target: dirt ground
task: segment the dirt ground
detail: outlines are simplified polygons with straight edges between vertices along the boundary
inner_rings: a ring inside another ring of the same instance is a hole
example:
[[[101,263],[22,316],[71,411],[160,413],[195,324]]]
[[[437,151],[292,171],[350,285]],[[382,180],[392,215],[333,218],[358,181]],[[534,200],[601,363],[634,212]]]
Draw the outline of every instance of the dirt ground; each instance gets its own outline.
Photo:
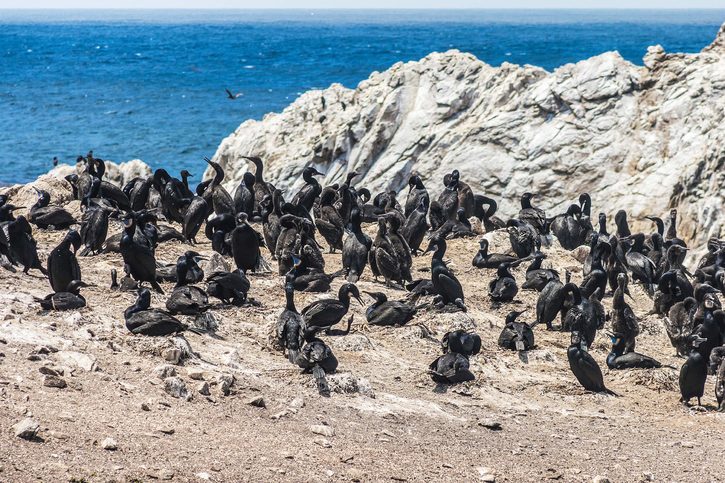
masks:
[[[500,349],[496,343],[506,313],[515,308],[528,310],[520,319],[534,321],[536,293],[520,292],[516,302],[493,307],[486,290],[494,271],[470,268],[478,243],[471,239],[450,241],[447,256],[464,286],[469,313],[446,314],[423,310],[405,328],[366,327],[363,307],[353,302],[355,321],[351,335],[327,338],[340,362],[338,375],[331,377],[332,397],[319,397],[313,381],[269,345],[270,328],[284,306],[283,279],[274,273],[252,276],[251,296],[262,306],[213,309],[219,321],[218,338],[190,333],[184,337],[198,355],[172,367],[188,388],[190,400],[167,394],[161,372],[170,370],[161,353],[174,345],[173,339],[133,336],[124,328],[122,311],[136,299],[134,293],[109,291],[110,268],[122,269],[121,255],[108,254],[80,259],[84,280],[97,285],[84,291],[89,306],[79,311],[47,313],[30,296],[44,297],[51,289],[37,270],[28,275],[0,271],[0,481],[119,482],[168,480],[177,481],[594,481],[725,481],[722,457],[725,447],[725,415],[716,411],[712,376],[706,386],[706,413],[687,409],[678,402],[677,376],[683,359],[675,357],[659,317],[647,315],[652,303],[638,286],[632,289],[643,330],[636,348],[670,366],[655,370],[608,371],[604,362],[610,344],[601,330],[590,352],[603,368],[606,385],[621,397],[585,393],[570,372],[566,356],[569,334],[535,328],[537,348],[522,355]],[[438,389],[425,371],[440,352],[438,340],[447,330],[460,327],[476,331],[484,339],[482,352],[471,360],[476,382]],[[546,265],[572,270],[575,283],[581,280],[581,264],[569,252],[549,247]],[[34,442],[15,437],[12,426],[28,416],[38,421],[41,427]],[[35,229],[43,260],[64,234]],[[170,241],[158,248],[157,259],[171,263],[189,246]],[[41,367],[61,369],[66,388],[45,387]],[[405,294],[375,283],[367,270],[359,284],[361,290],[385,291],[391,299]],[[415,278],[428,277],[430,255],[415,258]],[[489,234],[494,252],[509,249],[506,232]],[[329,294],[296,294],[297,309]],[[340,254],[326,255],[328,273],[340,268]],[[234,377],[228,396],[223,394],[225,375]],[[153,294],[153,307],[164,308],[164,296]],[[105,438],[115,439],[116,450],[103,449]],[[212,247],[203,242],[196,249],[209,256]],[[199,394],[205,382],[210,386],[210,396]],[[519,283],[523,282],[524,264],[516,272]],[[250,404],[260,396],[266,407]],[[336,280],[334,294],[343,280]]]

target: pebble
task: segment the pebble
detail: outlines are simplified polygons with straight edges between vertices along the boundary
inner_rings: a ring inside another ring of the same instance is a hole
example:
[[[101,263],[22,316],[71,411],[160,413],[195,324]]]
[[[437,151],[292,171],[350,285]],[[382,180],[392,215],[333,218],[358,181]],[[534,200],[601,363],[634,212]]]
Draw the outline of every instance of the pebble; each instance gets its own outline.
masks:
[[[202,380],[204,379],[204,375],[203,371],[197,368],[188,368],[186,372],[187,372],[187,376],[191,379],[196,380]]]
[[[150,411],[150,406],[145,402],[141,403],[141,406],[140,406],[143,411]]]
[[[178,377],[169,377],[164,380],[164,388],[165,392],[175,398],[180,398],[189,401],[192,397],[191,393],[187,389],[186,385],[182,379]]]
[[[67,383],[64,379],[57,376],[51,375],[45,375],[43,381],[43,386],[48,387],[52,387],[61,389],[67,387]]]
[[[262,408],[266,408],[266,403],[263,397],[262,396],[258,396],[249,400],[247,403],[248,404],[252,406]]]
[[[197,390],[201,395],[208,396],[210,395],[210,388],[208,382],[205,381],[203,382],[197,386]]]
[[[592,479],[592,483],[610,483],[610,481],[607,477],[599,475],[597,475]]]
[[[163,480],[172,480],[175,475],[174,471],[166,469],[162,469],[158,471],[157,475],[158,479]]]
[[[165,426],[161,426],[156,429],[156,430],[164,434],[171,435],[175,433],[175,429],[173,427]]]
[[[315,438],[312,442],[324,448],[331,448],[332,446],[331,442],[325,438]]]
[[[204,480],[210,480],[211,476],[209,473],[205,472],[201,472],[196,474],[197,477]]]
[[[39,423],[35,420],[31,418],[25,418],[14,425],[13,428],[15,436],[24,439],[29,440],[33,440],[36,436],[39,430]]]
[[[112,438],[108,437],[102,441],[101,446],[104,450],[113,451],[117,450],[118,448],[117,442]]]
[[[502,426],[500,422],[495,420],[489,419],[486,419],[479,421],[478,425],[484,427],[493,431],[498,431],[502,429]]]
[[[53,376],[59,376],[63,374],[63,370],[59,368],[54,368],[47,366],[42,366],[38,369],[41,374]]]
[[[494,470],[490,468],[486,467],[478,467],[477,469],[479,473],[479,481],[490,483],[495,483],[496,479]]]
[[[334,428],[326,425],[313,425],[309,428],[313,433],[321,435],[327,437],[331,437],[335,435]]]

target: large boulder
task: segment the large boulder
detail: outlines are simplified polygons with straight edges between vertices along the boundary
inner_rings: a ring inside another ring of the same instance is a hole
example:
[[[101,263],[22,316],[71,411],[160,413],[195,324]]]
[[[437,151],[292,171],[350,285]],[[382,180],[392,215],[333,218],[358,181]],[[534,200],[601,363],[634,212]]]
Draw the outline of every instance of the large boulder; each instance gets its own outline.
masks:
[[[538,203],[550,213],[561,212],[584,191],[592,193],[595,213],[627,209],[635,229],[652,229],[644,215],[665,215],[672,207],[680,210],[680,236],[701,245],[709,236],[722,236],[722,213],[725,184],[724,120],[725,112],[725,26],[712,44],[696,54],[668,54],[659,46],[649,48],[642,68],[623,59],[617,52],[610,52],[548,72],[538,67],[504,64],[496,68],[458,50],[431,54],[417,62],[397,63],[383,73],[376,72],[352,90],[339,85],[305,93],[281,113],[266,115],[262,121],[248,120],[222,142],[213,158],[226,170],[226,187],[232,191],[247,170],[255,170],[242,156],[259,155],[265,162],[265,179],[293,194],[302,184],[301,171],[309,164],[326,173],[324,183],[340,182],[351,169],[361,174],[354,182],[374,190],[404,189],[409,174],[420,173],[435,196],[442,188],[442,177],[456,167],[474,190],[498,198],[502,216],[512,216],[519,210],[519,197],[525,190],[540,193]]]

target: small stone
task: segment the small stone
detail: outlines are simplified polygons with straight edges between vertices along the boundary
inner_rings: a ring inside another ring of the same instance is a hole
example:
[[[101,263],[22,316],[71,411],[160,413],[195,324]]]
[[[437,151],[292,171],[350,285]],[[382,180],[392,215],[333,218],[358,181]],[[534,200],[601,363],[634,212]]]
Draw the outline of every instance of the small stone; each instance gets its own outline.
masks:
[[[204,375],[203,371],[197,368],[188,368],[186,372],[187,372],[187,376],[191,379],[196,380],[202,380],[204,379]]]
[[[36,436],[39,430],[39,423],[31,418],[25,418],[14,425],[13,428],[15,436],[24,439],[29,440],[33,440]]]
[[[495,420],[489,419],[485,419],[478,422],[479,425],[486,428],[494,431],[498,431],[502,429],[502,426],[500,422]]]
[[[207,396],[211,395],[210,394],[210,387],[208,382],[204,381],[197,386],[197,392],[202,395]]]
[[[164,380],[164,388],[165,392],[175,398],[182,398],[180,399],[190,400],[192,396],[189,392],[184,382],[181,378],[177,377],[169,377]]]
[[[318,445],[324,448],[331,448],[332,446],[331,442],[325,438],[314,438],[313,443]]]
[[[259,396],[258,396],[249,400],[247,403],[248,404],[252,406],[262,408],[266,408],[266,403],[263,397]]]
[[[117,450],[118,448],[117,442],[112,438],[108,437],[102,441],[101,446],[104,450],[113,451]]]
[[[61,389],[67,387],[67,383],[64,379],[57,376],[49,375],[44,375],[43,385],[47,387],[53,387]]]
[[[643,481],[650,482],[655,480],[653,473],[648,472],[644,472],[643,475]]]
[[[321,435],[327,437],[331,437],[335,435],[334,428],[326,425],[313,425],[309,428],[313,433]]]
[[[289,406],[292,408],[296,409],[300,409],[304,407],[305,406],[305,402],[304,398],[300,397],[295,397],[291,402]]]
[[[142,405],[140,406],[143,411],[150,411],[150,407],[148,403],[144,402],[140,404]]]
[[[163,433],[163,434],[172,435],[175,433],[175,429],[172,427],[166,426],[162,426],[157,428],[157,431]]]
[[[65,364],[76,366],[87,372],[92,372],[98,370],[97,362],[95,357],[84,353],[71,351],[60,351],[58,354]]]
[[[48,366],[42,366],[38,369],[41,374],[53,376],[57,376],[61,375],[62,371],[62,369],[60,374],[56,369],[55,369]]]
[[[228,396],[231,392],[231,387],[235,380],[233,375],[229,374],[223,374],[218,377],[218,384],[223,395]]]
[[[173,479],[175,475],[174,471],[166,469],[162,469],[158,471],[157,475],[158,479],[163,480],[169,480]]]
[[[196,474],[197,477],[203,480],[210,480],[211,476],[209,473],[205,472],[201,472]]]
[[[486,467],[478,467],[477,469],[479,473],[479,481],[490,483],[495,483],[496,479],[494,470],[490,468]]]
[[[172,365],[168,364],[161,364],[163,365],[156,366],[153,371],[156,376],[160,379],[167,379],[165,378],[176,376],[177,374],[176,368]]]
[[[177,348],[166,348],[161,353],[161,357],[172,364],[177,364],[180,362],[182,355],[182,351]]]
[[[697,444],[691,441],[685,441],[681,443],[681,446],[685,448],[694,448],[696,445]]]
[[[592,483],[610,483],[610,481],[607,477],[599,475],[597,475],[592,479]]]

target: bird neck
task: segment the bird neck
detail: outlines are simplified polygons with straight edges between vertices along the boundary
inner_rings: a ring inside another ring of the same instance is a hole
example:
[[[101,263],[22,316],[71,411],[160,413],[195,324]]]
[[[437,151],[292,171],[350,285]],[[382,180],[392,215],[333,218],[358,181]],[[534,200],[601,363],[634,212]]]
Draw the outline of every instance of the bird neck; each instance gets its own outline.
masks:
[[[296,313],[298,312],[295,306],[294,299],[294,286],[291,284],[287,284],[285,287],[286,304],[285,308],[289,311]]]

